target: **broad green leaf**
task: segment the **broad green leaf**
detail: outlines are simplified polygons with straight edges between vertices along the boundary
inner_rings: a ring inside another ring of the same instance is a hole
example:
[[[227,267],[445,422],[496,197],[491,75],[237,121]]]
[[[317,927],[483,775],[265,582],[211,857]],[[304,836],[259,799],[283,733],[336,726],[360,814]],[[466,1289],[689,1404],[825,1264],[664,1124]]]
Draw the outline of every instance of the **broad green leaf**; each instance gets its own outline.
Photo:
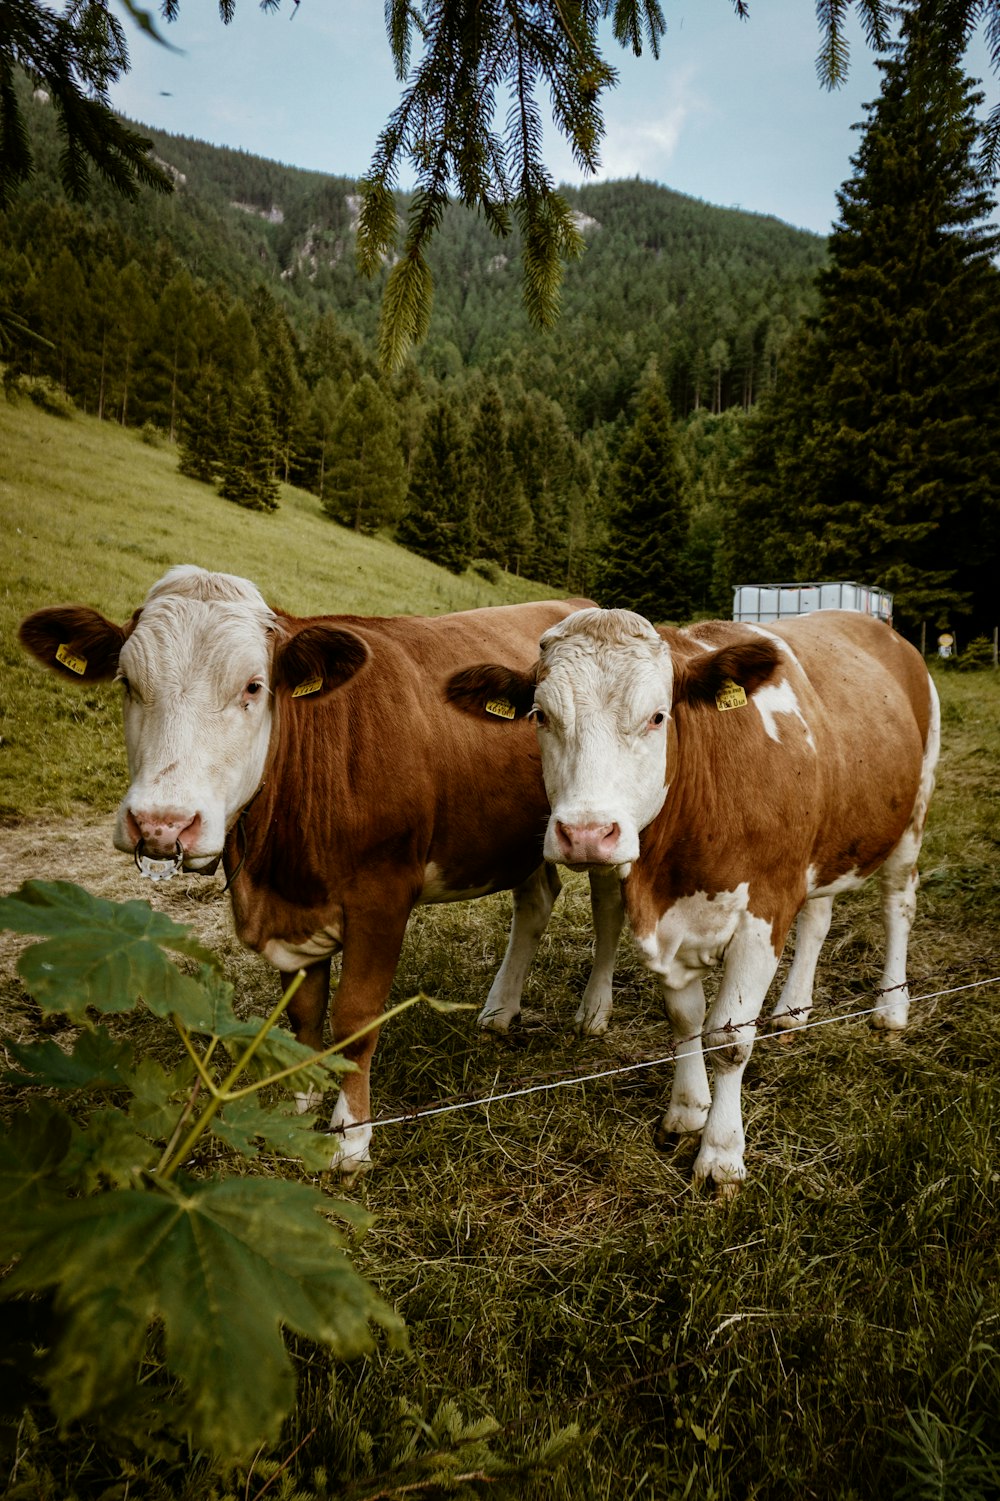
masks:
[[[72,1128],[68,1117],[52,1102],[37,1099],[16,1116],[0,1137],[0,1263],[8,1260],[12,1252],[30,1240],[33,1217],[39,1207],[61,1197],[63,1190],[56,1178],[71,1146]]]
[[[37,1044],[21,1044],[7,1040],[4,1045],[21,1066],[20,1070],[8,1070],[2,1076],[5,1081],[20,1085],[35,1084],[58,1088],[82,1090],[126,1086],[133,1058],[133,1047],[128,1041],[116,1041],[103,1026],[92,1030],[84,1030],[75,1038],[71,1052],[65,1052],[53,1039]]]
[[[75,1131],[72,1146],[63,1166],[64,1176],[80,1183],[85,1192],[92,1192],[108,1185],[127,1187],[135,1183],[142,1172],[154,1166],[160,1153],[136,1128],[123,1112],[112,1106],[93,1111],[87,1118],[82,1130]]]
[[[42,1010],[63,1012],[82,1022],[89,1006],[106,1013],[129,1010],[140,996],[155,1014],[166,1016],[176,1013],[187,1026],[203,1028],[208,1008],[202,982],[182,974],[167,951],[182,953],[212,967],[218,962],[186,929],[139,900],[116,904],[94,896],[72,883],[28,881],[14,895],[0,899],[0,925],[16,932],[43,934],[44,940],[23,952],[17,969]]]
[[[344,1359],[371,1350],[373,1321],[400,1338],[401,1321],[352,1267],[326,1214],[339,1208],[310,1186],[281,1180],[231,1179],[219,1182],[146,1190],[117,1190],[41,1215],[45,1233],[36,1238],[2,1287],[5,1293],[53,1288],[55,1309],[63,1322],[50,1359],[50,1392],[61,1422],[83,1414],[74,1383],[85,1370],[87,1388],[105,1403],[125,1377],[118,1351],[137,1348],[134,1328],[162,1319],[168,1369],[185,1383],[188,1399],[186,1414],[194,1442],[234,1459],[275,1438],[294,1397],[293,1371],[281,1336],[282,1326],[327,1345]]]
[[[183,1102],[190,1093],[196,1076],[193,1064],[187,1058],[170,1073],[154,1060],[147,1057],[136,1068],[128,1082],[134,1096],[128,1114],[133,1126],[144,1135],[157,1140],[166,1140],[172,1134],[183,1107]]]
[[[335,1147],[332,1137],[313,1130],[317,1117],[312,1114],[298,1114],[290,1101],[286,1106],[264,1107],[255,1097],[247,1096],[227,1103],[212,1124],[212,1131],[234,1149],[250,1159],[259,1155],[258,1139],[281,1156],[292,1156],[300,1160],[309,1172],[322,1172],[329,1168]]]
[[[354,1070],[356,1066],[337,1054],[318,1062],[314,1050],[298,1042],[289,1030],[285,1021],[272,1028],[258,1047],[250,1067],[253,1077],[259,1077],[295,1066],[300,1067],[294,1078],[287,1081],[289,1088],[304,1090],[309,1087],[327,1088],[331,1076]],[[239,1018],[232,1007],[233,987],[220,976],[213,974],[205,977],[204,985],[207,1007],[204,1025],[189,1028],[196,1035],[209,1035],[221,1039],[234,1062],[257,1036],[264,1024],[261,1018]]]

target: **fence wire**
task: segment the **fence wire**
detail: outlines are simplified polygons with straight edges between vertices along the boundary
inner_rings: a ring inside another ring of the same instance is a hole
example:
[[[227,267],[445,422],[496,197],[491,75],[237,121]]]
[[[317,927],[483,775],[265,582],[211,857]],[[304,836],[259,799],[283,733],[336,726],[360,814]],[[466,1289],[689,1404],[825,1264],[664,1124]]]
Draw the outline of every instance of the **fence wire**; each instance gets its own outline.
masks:
[[[492,1105],[515,1099],[650,1070],[675,1061],[678,1049],[721,1033],[735,1033],[758,1027],[758,1021],[738,1023],[728,1021],[675,1041],[664,1054],[651,1059],[637,1060],[585,1073],[576,1073],[519,1085],[486,1095],[451,1097],[433,1104],[418,1106],[391,1116],[383,1116],[330,1128],[327,1134],[340,1135],[360,1125],[374,1129],[411,1123],[438,1116]],[[884,1008],[881,999],[873,1005],[784,1027],[767,1026],[763,1031],[755,1031],[754,1044],[800,1036],[807,1031],[841,1022],[848,1022],[873,1016]],[[909,997],[912,1005],[1000,983],[1000,974],[989,978]],[[810,1014],[820,1005],[832,1007],[848,1004],[842,1000],[817,1003],[809,1007],[793,1008],[781,1014],[779,1021]],[[726,1041],[702,1046],[705,1055],[731,1048],[732,1042]],[[881,997],[907,987],[901,984],[875,993]]]

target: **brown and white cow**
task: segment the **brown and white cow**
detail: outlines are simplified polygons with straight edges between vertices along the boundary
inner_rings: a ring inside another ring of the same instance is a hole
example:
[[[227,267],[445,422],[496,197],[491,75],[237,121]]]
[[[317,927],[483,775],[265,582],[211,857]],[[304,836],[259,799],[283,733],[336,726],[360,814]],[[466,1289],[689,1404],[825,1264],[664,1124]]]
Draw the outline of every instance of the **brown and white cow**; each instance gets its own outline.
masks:
[[[21,623],[21,641],[39,660],[76,681],[115,678],[122,684],[130,784],[118,811],[113,843],[155,879],[180,869],[210,873],[224,861],[238,936],[280,970],[286,989],[301,966],[307,977],[288,1008],[296,1035],[314,1048],[322,1047],[332,956],[342,951],[342,968],[331,1019],[336,1042],[379,1018],[390,990],[409,914],[416,904],[458,900],[513,888],[514,916],[508,947],[479,1022],[503,1030],[517,1012],[523,982],[561,886],[556,869],[542,862],[542,841],[549,814],[533,731],[485,714],[478,723],[455,714],[444,704],[443,687],[451,672],[488,654],[521,669],[534,662],[539,634],[580,605],[558,601],[491,608],[432,618],[335,616],[299,619],[269,607],[252,582],[181,565],[154,584],[141,608],[121,627],[84,605],[41,609]],[[342,1142],[333,1165],[347,1171],[369,1160],[369,1074],[375,1031],[346,1049],[359,1071],[346,1076],[332,1119]],[[622,915],[617,878],[608,871],[591,887],[598,938],[583,1010],[607,1007]]]
[[[523,674],[484,665],[454,677],[448,694],[460,707],[480,715],[485,694],[501,694],[535,722],[551,811],[543,849],[548,859],[576,868],[617,868],[623,876],[626,909],[645,962],[661,979],[675,1039],[676,1072],[664,1131],[702,1134],[694,1178],[729,1185],[745,1177],[741,1084],[762,1005],[792,923],[798,915],[795,955],[774,1016],[782,1027],[802,1026],[808,1016],[818,955],[830,925],[833,897],[880,869],[887,948],[876,1026],[896,1030],[907,1021],[906,953],[917,893],[916,865],[940,746],[937,694],[919,654],[885,624],[852,613],[824,611],[766,628],[722,622],[659,630],[631,611],[584,609],[544,633],[536,666]],[[721,961],[721,982],[706,1023],[702,976]],[[715,1092],[710,1094],[702,1046],[713,1049]]]

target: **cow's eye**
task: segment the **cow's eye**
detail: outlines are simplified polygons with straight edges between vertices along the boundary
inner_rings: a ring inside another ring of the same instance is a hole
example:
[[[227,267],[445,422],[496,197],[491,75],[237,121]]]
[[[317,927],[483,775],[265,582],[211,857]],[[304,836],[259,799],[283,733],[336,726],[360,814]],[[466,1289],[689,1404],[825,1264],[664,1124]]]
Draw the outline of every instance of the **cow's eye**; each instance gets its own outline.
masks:
[[[129,680],[125,675],[120,675],[117,680],[123,689],[125,696],[131,698],[132,694],[131,685]]]
[[[245,692],[250,696],[253,696],[260,692],[263,685],[258,681],[252,681],[247,684]]]
[[[265,692],[265,684],[258,679],[252,679],[246,684],[241,697],[241,701],[244,709],[248,709],[251,701]]]
[[[545,728],[547,723],[547,717],[544,711],[536,705],[533,705],[527,716],[528,720],[532,723],[539,729]]]
[[[650,718],[646,727],[648,731],[652,731],[660,727],[664,724],[666,716],[663,711],[656,711]]]

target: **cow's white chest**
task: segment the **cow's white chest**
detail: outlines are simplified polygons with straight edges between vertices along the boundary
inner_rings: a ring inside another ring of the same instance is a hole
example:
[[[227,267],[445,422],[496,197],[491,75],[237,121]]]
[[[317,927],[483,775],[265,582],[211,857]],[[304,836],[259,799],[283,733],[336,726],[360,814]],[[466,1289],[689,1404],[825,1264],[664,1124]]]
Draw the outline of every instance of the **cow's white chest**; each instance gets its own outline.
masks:
[[[648,967],[672,989],[681,989],[719,962],[748,912],[749,884],[744,881],[736,889],[710,895],[700,892],[678,900],[662,915],[652,931],[635,939]]]
[[[342,945],[342,935],[340,923],[331,922],[300,943],[293,943],[277,938],[270,939],[263,947],[263,956],[277,969],[287,972],[306,968],[339,952]]]

